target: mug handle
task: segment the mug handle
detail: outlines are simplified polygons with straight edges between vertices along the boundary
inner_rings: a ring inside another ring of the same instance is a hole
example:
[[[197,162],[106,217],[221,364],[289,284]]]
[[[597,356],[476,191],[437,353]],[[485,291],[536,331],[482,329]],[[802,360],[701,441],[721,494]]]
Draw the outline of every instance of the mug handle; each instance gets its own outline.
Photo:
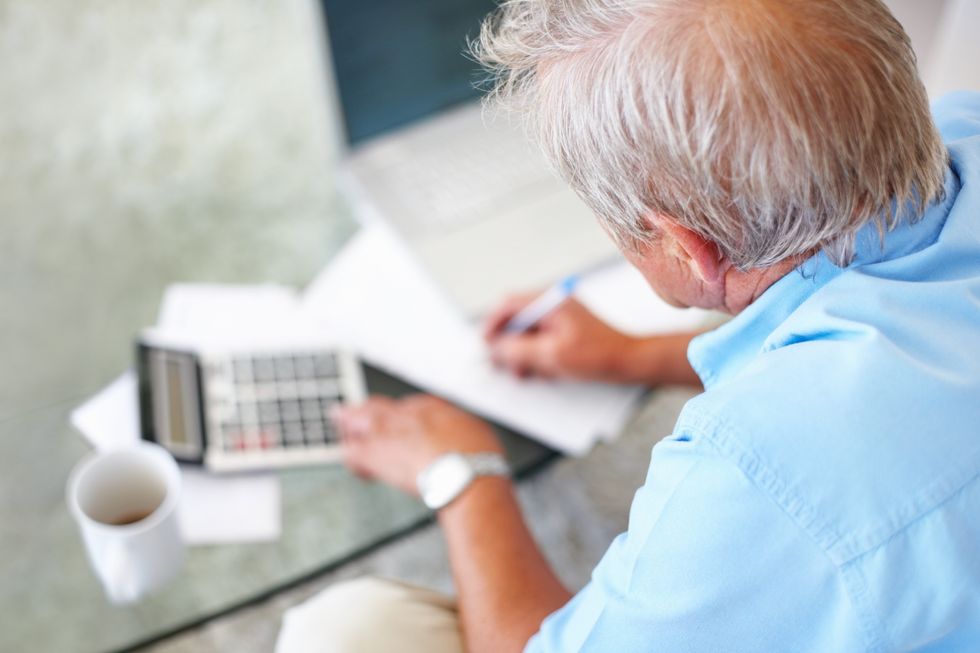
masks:
[[[105,573],[103,585],[110,602],[114,604],[123,604],[130,603],[139,598],[140,592],[137,580],[131,573],[133,567],[132,558],[122,541],[113,540],[106,543],[105,550]]]

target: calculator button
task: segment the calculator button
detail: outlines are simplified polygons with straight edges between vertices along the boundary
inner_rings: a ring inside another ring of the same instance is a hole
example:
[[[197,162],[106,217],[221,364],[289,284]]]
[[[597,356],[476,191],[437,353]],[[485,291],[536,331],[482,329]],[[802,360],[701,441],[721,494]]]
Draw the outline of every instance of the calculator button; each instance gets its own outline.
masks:
[[[244,358],[234,359],[232,363],[232,374],[236,381],[251,380],[253,376],[252,369],[252,363],[250,359]]]
[[[288,423],[284,424],[283,429],[284,442],[286,446],[298,444],[302,445],[304,441],[304,431],[302,425],[297,422],[293,423]]]
[[[232,401],[223,405],[220,418],[223,423],[232,423],[240,420],[241,416],[240,406],[237,401]]]
[[[274,382],[272,383],[265,383],[255,386],[254,393],[255,399],[259,401],[264,401],[277,400],[280,396],[278,391]]]
[[[317,390],[316,394],[326,397],[340,397],[340,387],[337,381],[331,379],[329,380],[320,380],[317,384]]]
[[[318,394],[318,383],[314,380],[300,380],[295,385],[296,395],[303,397],[316,397]]]
[[[320,399],[320,407],[321,415],[323,415],[326,422],[332,424],[331,412],[337,407],[341,405],[341,402],[335,398],[324,397]]]
[[[309,356],[297,356],[295,359],[295,364],[294,366],[296,378],[301,379],[308,379],[315,376],[316,372],[313,358]]]
[[[254,361],[254,377],[256,381],[264,382],[265,381],[271,381],[275,379],[275,366],[272,359],[266,358],[256,358]]]
[[[240,402],[238,413],[243,424],[257,424],[259,421],[258,408],[256,403],[252,402]]]
[[[311,422],[322,420],[323,416],[319,402],[315,399],[304,399],[301,403],[301,412],[303,420]]]
[[[264,401],[259,403],[258,410],[259,422],[263,424],[277,423],[280,419],[280,413],[278,403],[274,401]]]
[[[314,357],[314,364],[315,372],[317,377],[327,377],[335,375],[337,371],[336,363],[333,355],[325,354],[320,354]]]
[[[293,380],[295,377],[295,370],[292,358],[284,356],[275,359],[275,366],[276,378],[280,380]]]
[[[325,433],[322,422],[310,422],[305,424],[305,429],[306,441],[311,444],[322,444],[325,440]]]
[[[246,384],[236,385],[232,395],[239,403],[250,403],[256,400],[255,386],[250,383]]]
[[[281,440],[278,430],[274,428],[267,428],[260,431],[257,444],[260,448],[265,449],[278,448]]]
[[[230,424],[223,426],[220,440],[221,448],[227,451],[235,450],[235,446],[237,441],[241,440],[242,434],[240,427],[241,426]]]
[[[303,394],[299,391],[298,384],[294,381],[279,381],[276,385],[276,392],[279,399],[296,397],[299,394]]]
[[[280,415],[284,421],[297,421],[301,419],[300,401],[293,399],[289,399],[280,401]]]

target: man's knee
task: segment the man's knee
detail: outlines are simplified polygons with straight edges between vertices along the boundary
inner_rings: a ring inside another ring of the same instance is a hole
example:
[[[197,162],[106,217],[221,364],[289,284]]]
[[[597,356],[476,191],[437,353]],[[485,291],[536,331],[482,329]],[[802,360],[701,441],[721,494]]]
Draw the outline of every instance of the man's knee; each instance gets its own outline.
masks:
[[[371,637],[371,631],[387,621],[386,616],[393,610],[398,598],[388,582],[375,578],[367,577],[335,584],[303,603],[290,609],[285,614],[276,649],[281,653],[326,653],[334,651],[357,651],[366,649],[361,640]]]
[[[455,613],[450,601],[433,593],[391,581],[368,577],[336,584],[285,613],[276,649],[278,653],[353,653],[388,650],[397,643],[399,650],[411,651],[413,646],[425,646],[418,650],[448,651],[462,650]]]

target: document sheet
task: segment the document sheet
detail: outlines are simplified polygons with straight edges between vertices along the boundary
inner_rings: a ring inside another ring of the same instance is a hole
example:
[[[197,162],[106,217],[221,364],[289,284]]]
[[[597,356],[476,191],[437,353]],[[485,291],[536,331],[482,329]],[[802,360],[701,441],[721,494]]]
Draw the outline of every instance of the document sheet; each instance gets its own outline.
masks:
[[[306,318],[377,366],[474,411],[574,456],[586,453],[597,440],[617,435],[644,389],[634,386],[551,380],[520,380],[492,366],[478,325],[468,322],[451,304],[389,229],[379,223],[365,226],[310,285],[302,297]],[[623,262],[585,275],[576,294],[588,307],[616,327],[634,333],[686,329],[704,321],[705,312],[676,310],[657,299],[636,271]]]

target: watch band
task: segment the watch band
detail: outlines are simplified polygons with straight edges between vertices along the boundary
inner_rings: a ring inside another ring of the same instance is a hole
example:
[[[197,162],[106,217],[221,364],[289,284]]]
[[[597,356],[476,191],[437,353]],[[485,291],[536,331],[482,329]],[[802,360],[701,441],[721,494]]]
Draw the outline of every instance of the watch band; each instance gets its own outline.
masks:
[[[422,500],[431,510],[439,510],[455,500],[481,476],[495,476],[510,477],[510,472],[506,461],[501,454],[488,452],[468,454],[457,452],[449,452],[441,456],[429,464],[418,476],[416,483]]]
[[[478,453],[474,454],[462,454],[470,465],[474,473],[474,477],[485,476],[510,476],[510,469],[504,457],[496,453]]]

